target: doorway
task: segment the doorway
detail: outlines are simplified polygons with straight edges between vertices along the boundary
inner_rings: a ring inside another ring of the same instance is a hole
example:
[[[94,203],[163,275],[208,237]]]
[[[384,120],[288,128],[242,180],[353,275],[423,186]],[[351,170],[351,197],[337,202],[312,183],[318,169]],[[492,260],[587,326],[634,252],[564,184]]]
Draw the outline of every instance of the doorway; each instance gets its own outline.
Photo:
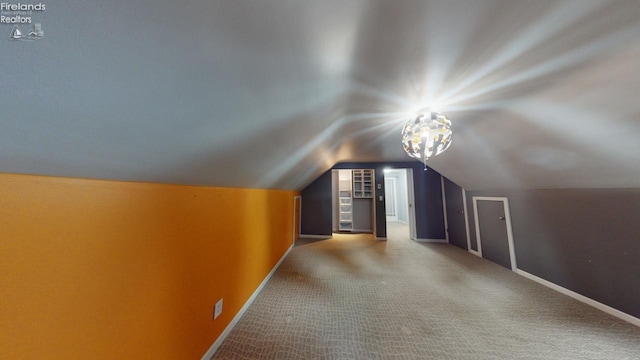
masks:
[[[471,248],[470,243],[468,219],[467,215],[466,196],[465,190],[445,177],[441,176],[441,181],[443,193],[443,199],[445,219],[445,228],[447,240],[451,244],[475,253]]]
[[[386,198],[385,207],[386,222],[399,222],[398,213],[398,200],[397,177],[391,177],[385,176],[385,200]]]
[[[385,198],[385,212],[386,218],[387,238],[395,238],[416,239],[415,232],[415,216],[413,204],[413,178],[411,169],[384,169]]]
[[[515,251],[508,199],[504,197],[473,197],[473,203],[477,244],[480,256],[514,271],[517,270]]]
[[[332,171],[332,233],[370,233],[375,235],[375,217],[374,184],[375,174],[374,169],[338,169]]]

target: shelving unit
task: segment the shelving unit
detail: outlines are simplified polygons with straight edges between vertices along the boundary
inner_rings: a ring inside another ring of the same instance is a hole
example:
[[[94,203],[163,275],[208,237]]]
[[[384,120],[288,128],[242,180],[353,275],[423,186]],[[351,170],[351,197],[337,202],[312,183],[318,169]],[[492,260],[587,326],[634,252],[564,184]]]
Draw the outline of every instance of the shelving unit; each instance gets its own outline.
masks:
[[[340,170],[339,175],[339,231],[353,231],[353,213],[352,190],[352,170]]]
[[[373,170],[369,169],[355,169],[357,170],[352,170],[353,174],[353,198],[373,198]]]
[[[374,169],[336,169],[332,171],[332,232],[363,233],[371,233],[375,234],[375,202],[373,201],[375,196],[375,173]]]
[[[353,227],[352,199],[349,197],[340,197],[340,208],[339,231],[352,231]]]

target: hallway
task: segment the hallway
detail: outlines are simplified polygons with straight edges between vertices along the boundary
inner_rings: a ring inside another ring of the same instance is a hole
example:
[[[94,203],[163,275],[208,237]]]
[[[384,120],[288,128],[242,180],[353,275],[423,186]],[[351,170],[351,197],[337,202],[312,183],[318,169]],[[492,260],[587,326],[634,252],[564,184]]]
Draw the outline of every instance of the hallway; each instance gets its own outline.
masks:
[[[264,289],[215,354],[214,359],[492,359],[498,358],[583,359],[633,359],[640,353],[640,329],[522,277],[506,269],[448,244],[423,244],[414,242],[390,228],[388,241],[377,241],[370,235],[335,234],[331,240],[300,240]]]
[[[393,239],[399,239],[397,240],[405,241],[405,240],[409,241],[410,235],[410,230],[408,224],[404,224],[400,222],[387,221],[386,223],[387,237],[392,241],[396,241]]]

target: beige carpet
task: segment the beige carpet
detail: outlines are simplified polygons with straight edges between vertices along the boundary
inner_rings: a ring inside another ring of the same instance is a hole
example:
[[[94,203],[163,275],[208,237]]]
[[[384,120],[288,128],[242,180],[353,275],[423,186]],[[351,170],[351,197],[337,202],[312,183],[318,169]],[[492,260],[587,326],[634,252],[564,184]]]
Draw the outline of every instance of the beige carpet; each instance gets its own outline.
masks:
[[[448,244],[421,244],[408,240],[406,227],[391,223],[388,241],[376,241],[369,235],[334,235],[334,239],[321,241],[301,240],[214,355],[215,359],[640,359],[640,329],[522,277],[506,269]]]

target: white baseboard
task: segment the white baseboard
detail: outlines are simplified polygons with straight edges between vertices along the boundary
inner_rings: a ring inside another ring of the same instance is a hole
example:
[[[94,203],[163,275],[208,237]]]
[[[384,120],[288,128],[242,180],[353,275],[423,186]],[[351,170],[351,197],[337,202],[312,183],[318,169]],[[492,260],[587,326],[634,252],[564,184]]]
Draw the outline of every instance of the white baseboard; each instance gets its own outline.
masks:
[[[316,235],[300,234],[299,237],[300,238],[321,239],[330,239],[333,237],[329,235]]]
[[[377,237],[374,239],[378,240],[382,240],[385,241],[388,239],[385,237]]]
[[[445,239],[425,239],[417,238],[412,240],[422,243],[447,243],[447,240]]]
[[[482,257],[480,253],[479,252],[475,250],[469,249],[468,251],[473,254],[479,257]]]
[[[634,325],[640,327],[640,319],[616,309],[570,290],[551,282],[519,269],[515,272],[520,275],[543,285],[593,307],[604,312]]]
[[[289,248],[258,287],[229,324],[204,355],[203,354],[202,360],[210,360],[221,345],[222,343],[232,330],[258,295],[266,285],[270,279],[293,248],[291,245]]]

